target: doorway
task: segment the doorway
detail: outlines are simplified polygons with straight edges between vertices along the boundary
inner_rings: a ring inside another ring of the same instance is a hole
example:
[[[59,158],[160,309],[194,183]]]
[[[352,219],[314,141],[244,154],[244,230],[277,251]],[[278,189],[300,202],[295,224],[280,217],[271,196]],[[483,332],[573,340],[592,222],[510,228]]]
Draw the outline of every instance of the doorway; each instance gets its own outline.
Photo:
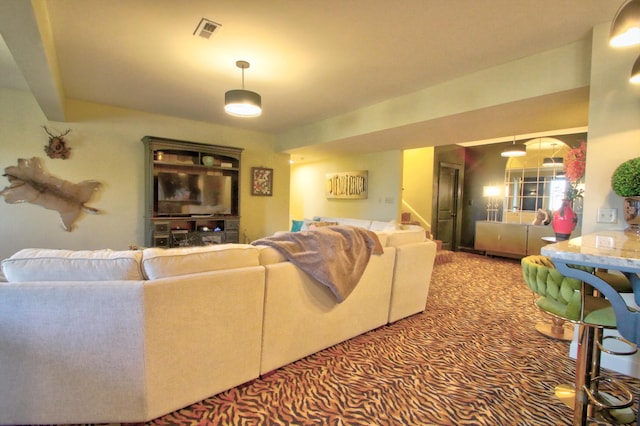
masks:
[[[460,188],[460,171],[463,166],[455,164],[443,162],[439,164],[437,184],[437,202],[436,225],[436,233],[435,238],[442,241],[442,249],[455,251],[457,247],[458,216],[459,210]]]

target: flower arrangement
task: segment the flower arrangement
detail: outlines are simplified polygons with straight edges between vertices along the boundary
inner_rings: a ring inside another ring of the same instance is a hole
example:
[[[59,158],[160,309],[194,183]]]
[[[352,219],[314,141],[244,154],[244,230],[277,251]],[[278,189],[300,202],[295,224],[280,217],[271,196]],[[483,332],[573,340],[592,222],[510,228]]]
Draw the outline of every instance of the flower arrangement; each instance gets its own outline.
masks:
[[[582,198],[584,194],[584,190],[578,187],[578,183],[582,178],[584,176],[586,163],[586,142],[582,141],[578,147],[570,149],[565,158],[564,168],[565,176],[568,182],[568,186],[564,197],[569,200],[573,200],[577,198]]]

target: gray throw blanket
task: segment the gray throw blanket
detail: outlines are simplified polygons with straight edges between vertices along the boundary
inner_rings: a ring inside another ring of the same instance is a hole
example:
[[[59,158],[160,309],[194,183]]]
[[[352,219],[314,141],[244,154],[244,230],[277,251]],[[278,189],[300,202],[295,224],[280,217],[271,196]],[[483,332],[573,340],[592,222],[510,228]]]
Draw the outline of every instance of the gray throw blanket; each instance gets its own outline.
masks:
[[[331,290],[339,303],[345,300],[358,284],[372,254],[383,254],[383,249],[377,236],[374,232],[362,228],[350,226],[327,226],[306,231],[285,233],[264,238],[252,242],[253,245],[264,245],[272,247],[277,250],[291,262]]]

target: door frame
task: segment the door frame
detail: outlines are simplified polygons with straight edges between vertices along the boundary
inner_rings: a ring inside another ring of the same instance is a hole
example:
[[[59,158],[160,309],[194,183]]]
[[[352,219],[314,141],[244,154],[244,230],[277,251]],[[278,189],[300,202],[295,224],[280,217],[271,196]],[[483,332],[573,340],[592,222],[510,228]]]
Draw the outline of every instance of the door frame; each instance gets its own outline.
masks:
[[[434,197],[435,205],[434,216],[432,219],[432,223],[436,223],[434,239],[438,239],[437,232],[438,228],[437,224],[439,211],[440,195],[439,185],[442,168],[445,167],[455,169],[457,176],[454,189],[455,205],[455,212],[456,216],[454,222],[451,250],[454,251],[460,246],[462,218],[462,207],[461,203],[462,199],[463,176],[464,166],[460,164],[446,162],[440,161],[437,168],[436,179],[434,179]]]

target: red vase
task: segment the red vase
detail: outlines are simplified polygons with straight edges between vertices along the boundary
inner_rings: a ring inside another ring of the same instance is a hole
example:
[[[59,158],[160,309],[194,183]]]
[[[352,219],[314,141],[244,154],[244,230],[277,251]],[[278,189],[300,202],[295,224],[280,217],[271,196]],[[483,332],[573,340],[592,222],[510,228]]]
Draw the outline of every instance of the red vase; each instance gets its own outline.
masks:
[[[571,233],[574,229],[578,220],[577,216],[571,207],[570,200],[564,199],[560,208],[554,212],[552,223],[552,226],[556,236],[556,241],[561,241],[569,239]]]

